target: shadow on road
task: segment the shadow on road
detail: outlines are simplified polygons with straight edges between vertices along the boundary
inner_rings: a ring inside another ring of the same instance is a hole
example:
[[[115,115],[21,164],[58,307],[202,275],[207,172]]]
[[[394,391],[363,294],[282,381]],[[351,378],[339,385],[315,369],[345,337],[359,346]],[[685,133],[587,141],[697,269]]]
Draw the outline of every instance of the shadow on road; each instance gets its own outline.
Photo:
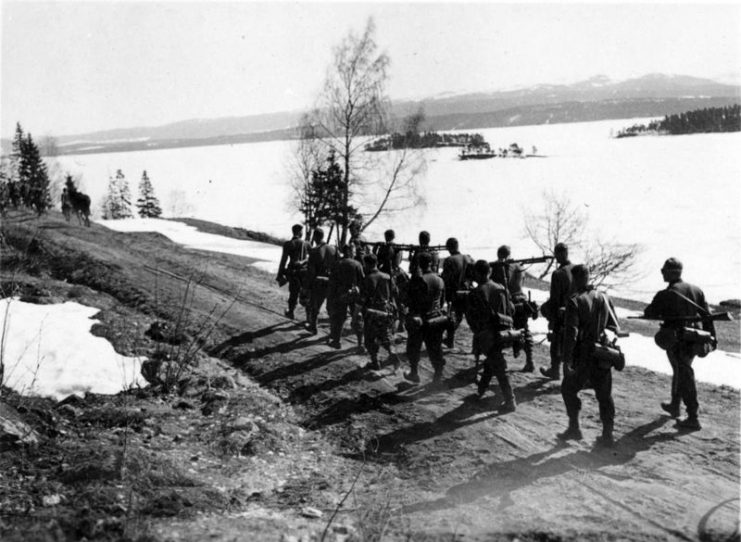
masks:
[[[449,488],[445,496],[435,500],[415,503],[404,507],[405,513],[422,512],[429,512],[451,508],[488,496],[500,497],[500,509],[512,503],[511,493],[531,485],[544,478],[554,477],[574,471],[594,471],[606,466],[624,464],[634,458],[637,454],[648,450],[655,444],[674,439],[680,433],[660,433],[652,436],[648,434],[664,425],[670,419],[663,416],[629,432],[620,438],[613,449],[586,451],[582,450],[566,455],[550,456],[565,449],[568,445],[560,442],[552,449],[522,458],[490,464],[483,470],[475,474],[469,481]]]

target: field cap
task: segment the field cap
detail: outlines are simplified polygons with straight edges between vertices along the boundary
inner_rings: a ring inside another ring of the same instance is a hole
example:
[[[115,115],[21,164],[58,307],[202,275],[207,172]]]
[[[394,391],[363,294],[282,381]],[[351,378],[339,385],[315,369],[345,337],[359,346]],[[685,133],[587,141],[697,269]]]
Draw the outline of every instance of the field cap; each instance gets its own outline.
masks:
[[[684,268],[681,262],[673,257],[666,260],[661,270],[667,270],[665,271],[674,270],[680,271]]]

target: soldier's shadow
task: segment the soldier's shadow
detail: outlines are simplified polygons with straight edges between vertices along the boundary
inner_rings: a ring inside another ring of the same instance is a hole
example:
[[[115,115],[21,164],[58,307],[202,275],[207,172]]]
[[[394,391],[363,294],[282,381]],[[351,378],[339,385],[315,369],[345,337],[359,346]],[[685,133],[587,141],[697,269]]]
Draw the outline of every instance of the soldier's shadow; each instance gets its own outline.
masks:
[[[294,322],[282,322],[280,323],[271,325],[257,330],[249,331],[233,336],[219,344],[213,347],[209,350],[209,354],[215,356],[219,356],[228,350],[244,345],[253,343],[255,339],[264,337],[279,331],[287,331],[297,326]]]
[[[614,448],[610,449],[586,451],[582,450],[566,455],[553,455],[563,451],[567,444],[560,442],[550,450],[525,457],[503,462],[492,463],[476,474],[468,481],[448,489],[445,496],[434,500],[415,503],[405,506],[403,511],[408,513],[420,511],[427,512],[452,508],[487,496],[500,497],[500,508],[512,503],[511,493],[546,478],[554,477],[573,471],[594,471],[607,466],[624,464],[634,458],[637,453],[647,451],[655,444],[675,439],[679,433],[659,433],[652,436],[647,435],[664,424],[670,419],[662,415],[657,419],[634,429],[617,440]]]

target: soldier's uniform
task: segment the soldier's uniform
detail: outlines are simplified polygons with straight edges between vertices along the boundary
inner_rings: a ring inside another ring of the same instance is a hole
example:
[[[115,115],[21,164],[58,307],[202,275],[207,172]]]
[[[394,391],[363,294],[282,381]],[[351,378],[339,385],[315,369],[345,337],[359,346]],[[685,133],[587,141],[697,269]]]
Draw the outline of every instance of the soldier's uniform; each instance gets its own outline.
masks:
[[[499,324],[498,315],[512,317],[513,307],[505,287],[489,279],[470,291],[468,303],[467,319],[472,329],[477,347],[486,357],[483,372],[478,384],[478,391],[480,396],[487,390],[492,378],[496,377],[505,400],[505,405],[510,406],[514,409],[514,395],[506,372],[507,366],[506,361],[502,353],[502,346],[496,338],[495,333]]]
[[[618,327],[612,302],[606,294],[597,291],[591,285],[573,295],[567,300],[563,327],[563,360],[565,364],[571,364],[574,370],[565,370],[561,390],[569,419],[569,431],[579,431],[578,419],[582,401],[578,398],[578,392],[588,385],[594,389],[599,406],[600,419],[603,426],[603,438],[611,442],[615,412],[614,403],[611,395],[612,383],[611,367],[602,368],[592,356],[595,343],[599,342],[607,328],[617,332]]]
[[[696,421],[699,407],[694,372],[692,365],[695,355],[692,345],[686,341],[682,340],[680,336],[678,341],[667,350],[667,356],[671,365],[673,374],[671,393],[671,401],[666,410],[671,411],[675,417],[679,417],[680,401],[684,402],[689,419]],[[709,308],[703,292],[700,288],[678,279],[670,282],[667,288],[658,292],[644,311],[645,316],[655,318],[668,318],[696,317],[705,314],[709,314]],[[684,327],[690,327],[701,328],[715,336],[715,329],[712,321],[708,320],[701,323],[685,322],[663,322],[661,327],[680,329]]]
[[[409,275],[412,277],[422,275],[419,265],[419,257],[422,253],[426,253],[430,254],[432,261],[430,268],[430,271],[437,274],[439,270],[439,255],[437,251],[433,250],[426,246],[420,246],[410,255]]]
[[[375,253],[378,260],[378,269],[382,272],[387,274],[392,278],[400,267],[402,255],[401,251],[397,250],[393,243],[384,243],[375,247]]]
[[[289,291],[288,308],[286,315],[293,318],[294,310],[297,304],[298,298],[305,281],[306,265],[310,249],[310,244],[296,235],[290,240],[285,242],[283,246],[281,258],[276,279],[280,283],[284,280],[288,280]]]
[[[330,272],[337,259],[337,252],[335,247],[323,242],[311,249],[308,261],[308,282],[310,290],[309,299],[309,304],[307,310],[307,327],[313,333],[317,333],[317,320],[320,309],[326,298],[328,287]]]
[[[380,368],[377,357],[380,345],[384,347],[389,353],[389,357],[393,359],[396,366],[398,366],[398,359],[394,350],[391,330],[393,323],[393,304],[396,297],[393,282],[388,274],[374,268],[363,280],[361,291],[361,303],[364,313],[364,332],[365,346],[370,356],[372,368]]]
[[[360,289],[364,276],[363,267],[356,259],[349,257],[342,257],[334,266],[330,275],[327,296],[327,307],[330,317],[330,346],[339,347],[343,327],[348,314],[348,309],[353,310],[355,305],[360,299]]]
[[[520,265],[516,263],[499,260],[491,263],[492,279],[507,288],[514,307],[513,322],[514,328],[523,330],[522,348],[525,352],[526,362],[523,370],[528,371],[534,370],[533,357],[533,337],[529,327],[529,320],[532,314],[529,301],[523,290],[524,271]],[[513,348],[516,358],[519,352],[520,343],[516,343]]]
[[[551,279],[549,300],[543,305],[548,307],[548,314],[544,313],[549,323],[548,327],[551,333],[550,349],[551,365],[550,371],[554,375],[559,375],[563,357],[563,328],[564,308],[568,299],[574,292],[573,278],[571,271],[574,265],[568,260],[552,273]]]
[[[445,329],[445,325],[431,325],[429,320],[443,316],[442,305],[445,289],[443,280],[431,270],[423,274],[419,274],[412,277],[409,284],[409,312],[407,326],[408,335],[406,352],[410,363],[412,377],[417,377],[421,348],[423,341],[435,371],[435,380],[440,381],[445,363],[442,351],[442,336]],[[422,326],[416,326],[413,321],[416,317],[423,321]]]
[[[450,321],[447,326],[447,336],[446,343],[448,347],[452,347],[454,343],[455,332],[463,319],[466,309],[466,298],[459,295],[459,292],[470,290],[472,285],[470,275],[470,271],[474,263],[471,256],[461,254],[459,251],[447,257],[443,263],[442,279],[445,285],[445,297],[448,304]]]

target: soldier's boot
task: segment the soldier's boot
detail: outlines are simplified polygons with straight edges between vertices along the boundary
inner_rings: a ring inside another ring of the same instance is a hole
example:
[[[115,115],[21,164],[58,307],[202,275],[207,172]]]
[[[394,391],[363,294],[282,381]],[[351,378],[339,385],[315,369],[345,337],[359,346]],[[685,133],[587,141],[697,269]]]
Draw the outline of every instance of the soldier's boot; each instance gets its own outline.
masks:
[[[438,384],[442,383],[443,377],[443,368],[441,367],[437,367],[434,371],[433,379],[433,383]]]
[[[530,373],[534,372],[535,369],[531,352],[528,356],[526,352],[526,362],[521,371],[522,372]]]
[[[417,368],[416,366],[412,366],[412,367],[409,372],[404,373],[404,378],[409,381],[415,383],[419,383],[420,379]]]
[[[401,362],[399,356],[395,353],[392,352],[389,357],[390,359],[393,363],[394,371],[398,371],[399,370],[401,366]]]
[[[558,365],[554,365],[547,369],[541,367],[540,370],[541,374],[551,380],[560,380],[560,368]]]
[[[602,447],[611,448],[615,445],[613,434],[613,430],[612,426],[604,426],[603,428],[602,435],[596,439],[596,444]]]
[[[561,440],[581,440],[583,436],[581,431],[579,425],[578,417],[574,417],[569,419],[569,425],[566,431],[557,434],[557,438]]]
[[[506,375],[500,375],[496,377],[505,400],[499,405],[498,410],[502,413],[514,412],[516,409],[516,403],[514,394],[508,379]]]
[[[677,421],[675,425],[678,429],[686,431],[698,431],[702,429],[701,425],[697,416],[688,415],[688,417],[682,420]]]
[[[358,353],[362,353],[366,352],[366,348],[363,344],[363,334],[361,333],[357,333],[359,334],[356,334],[357,345],[357,349]]]
[[[288,318],[292,320],[295,319],[294,309],[293,308],[289,308],[284,311],[284,315]]]
[[[381,370],[381,366],[377,358],[377,355],[370,355],[371,359],[369,363],[365,366],[366,369],[375,370]]]
[[[661,403],[661,408],[666,412],[673,418],[680,418],[680,406],[678,402],[672,402],[674,401],[666,403]]]

